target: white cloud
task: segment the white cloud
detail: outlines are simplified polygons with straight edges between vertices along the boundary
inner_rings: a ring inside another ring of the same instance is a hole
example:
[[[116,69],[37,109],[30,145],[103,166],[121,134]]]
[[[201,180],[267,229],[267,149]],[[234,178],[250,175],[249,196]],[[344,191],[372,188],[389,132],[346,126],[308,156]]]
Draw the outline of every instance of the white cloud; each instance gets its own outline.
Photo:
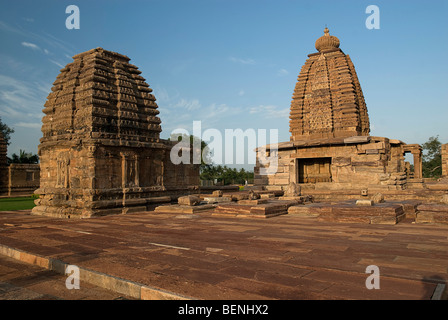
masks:
[[[238,94],[239,96],[243,96],[245,93],[245,91],[244,90],[240,90]]]
[[[174,107],[179,108],[184,108],[188,110],[189,111],[196,110],[201,108],[201,105],[197,99],[189,100],[185,99],[181,99]]]
[[[233,62],[248,65],[252,65],[256,64],[255,60],[251,59],[245,59],[233,57],[229,57],[229,60]]]
[[[268,119],[273,118],[284,118],[289,116],[290,109],[289,108],[281,109],[280,110],[278,106],[270,105],[260,105],[255,107],[251,107],[249,113],[252,114],[258,114],[262,115],[266,118]]]
[[[22,46],[30,48],[34,50],[40,50],[40,47],[37,45],[33,43],[27,42],[22,42],[22,44],[21,42]]]
[[[285,69],[281,68],[283,69],[278,70],[277,75],[280,76],[284,76],[289,74],[289,72]]]
[[[14,124],[15,126],[29,128],[35,128],[40,129],[42,125],[40,122],[31,123],[27,122],[19,122]]]
[[[61,68],[65,68],[63,67],[65,66],[60,63],[54,60],[50,59],[48,59],[49,61],[58,66]]]
[[[21,27],[14,27],[0,20],[0,30],[7,32],[16,34],[25,37],[30,38],[40,43],[44,43],[52,48],[56,48],[62,50],[67,53],[72,54],[72,52],[77,52],[77,49],[71,44],[55,37],[52,35],[43,31],[39,32],[42,34],[39,34],[26,30]],[[24,43],[30,43],[29,41]],[[30,44],[33,45],[33,43]]]
[[[47,88],[51,88],[51,84],[40,82],[24,82],[4,75],[0,75],[0,105],[1,103],[0,115],[12,119],[19,121],[23,121],[24,118],[29,119],[41,119],[42,115],[43,115],[41,111],[45,102],[47,96],[49,92]]]

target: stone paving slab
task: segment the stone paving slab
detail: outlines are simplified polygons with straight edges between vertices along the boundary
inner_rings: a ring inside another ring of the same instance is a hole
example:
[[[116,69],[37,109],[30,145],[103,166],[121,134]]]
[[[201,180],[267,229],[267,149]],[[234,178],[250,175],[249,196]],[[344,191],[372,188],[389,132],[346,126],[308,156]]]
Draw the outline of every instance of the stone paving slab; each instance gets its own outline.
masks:
[[[66,276],[61,275],[49,270],[44,269],[38,266],[1,255],[0,256],[0,300],[132,300],[131,297],[121,295],[86,282],[82,284],[79,289],[69,289],[65,286]]]
[[[146,212],[100,217],[82,220],[70,220],[28,215],[26,211],[16,212],[1,212],[0,217],[0,242],[2,253],[45,268],[55,262],[79,266],[86,274],[82,280],[135,294],[138,299],[230,299],[235,300],[282,299],[286,300],[321,299],[431,299],[438,284],[448,282],[448,226],[404,223],[393,225],[378,225],[320,222],[314,217],[285,215],[264,219],[247,219],[213,216],[213,211],[194,214],[180,214],[157,212]],[[367,290],[365,283],[368,276],[365,272],[368,265],[377,265],[380,270],[380,289]]]

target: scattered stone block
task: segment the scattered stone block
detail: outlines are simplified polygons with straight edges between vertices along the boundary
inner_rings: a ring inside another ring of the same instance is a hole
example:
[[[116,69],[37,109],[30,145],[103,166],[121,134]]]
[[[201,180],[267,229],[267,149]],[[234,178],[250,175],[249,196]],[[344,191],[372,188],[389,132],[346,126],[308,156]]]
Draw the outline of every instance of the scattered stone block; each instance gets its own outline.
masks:
[[[201,201],[199,197],[191,195],[187,195],[189,196],[183,196],[178,198],[178,204],[181,205],[190,206],[194,206],[199,205],[199,204]]]
[[[216,190],[212,192],[213,197],[222,197],[223,195],[223,191],[221,190]]]
[[[383,203],[385,202],[384,197],[385,196],[381,193],[376,193],[373,197],[372,195],[371,201],[372,199],[373,203]]]
[[[203,200],[204,202],[209,203],[214,203],[231,202],[232,200],[232,198],[230,197],[217,197],[213,196],[211,197],[204,197]]]
[[[357,206],[372,206],[374,202],[372,200],[364,199],[360,199],[362,200],[357,200],[356,203]]]
[[[263,199],[270,199],[275,198],[275,194],[273,193],[268,193],[264,194],[260,194],[260,198]]]
[[[231,194],[231,197],[233,201],[237,201],[242,200],[249,199],[249,194],[247,193],[234,193],[236,194]]]

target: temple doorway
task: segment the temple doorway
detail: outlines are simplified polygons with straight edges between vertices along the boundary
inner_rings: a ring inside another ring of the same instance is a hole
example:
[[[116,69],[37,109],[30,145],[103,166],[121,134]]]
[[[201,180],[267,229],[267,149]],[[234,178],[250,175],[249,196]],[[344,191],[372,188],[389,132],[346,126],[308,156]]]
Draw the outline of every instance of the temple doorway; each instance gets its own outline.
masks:
[[[331,158],[306,158],[304,159],[297,159],[296,165],[297,171],[297,179],[298,183],[307,183],[328,182],[332,182],[331,165]]]

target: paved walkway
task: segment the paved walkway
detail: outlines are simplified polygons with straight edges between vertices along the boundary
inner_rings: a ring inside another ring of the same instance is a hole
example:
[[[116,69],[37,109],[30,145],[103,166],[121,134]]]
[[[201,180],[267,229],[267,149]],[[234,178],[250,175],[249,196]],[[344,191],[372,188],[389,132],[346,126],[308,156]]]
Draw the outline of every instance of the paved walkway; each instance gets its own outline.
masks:
[[[206,212],[196,215],[147,212],[79,220],[64,220],[45,217],[29,216],[28,211],[0,213],[0,245],[3,251],[22,260],[48,267],[63,263],[81,267],[81,286],[87,288],[88,282],[103,284],[112,278],[113,288],[121,294],[110,295],[110,299],[122,297],[124,292],[137,298],[254,299],[431,299],[437,285],[448,281],[448,226],[414,224],[403,222],[396,225],[374,225],[319,222],[314,218],[286,215],[265,219],[246,219],[214,216]],[[365,271],[368,265],[377,265],[380,271],[380,289],[367,290],[365,283],[368,276]],[[21,287],[20,282],[11,282],[10,274],[21,275],[17,273],[0,272],[0,280],[8,290],[8,284]],[[66,298],[65,277],[55,281],[64,287],[62,298]],[[58,294],[41,292],[44,298]],[[23,286],[33,291],[37,286]],[[87,294],[79,299],[96,296]],[[49,271],[42,271],[45,276]]]
[[[65,285],[67,277],[35,265],[24,263],[11,258],[0,255],[0,300],[131,300],[132,298],[118,294],[115,292],[87,283],[83,283],[78,290],[74,289],[69,290]]]

